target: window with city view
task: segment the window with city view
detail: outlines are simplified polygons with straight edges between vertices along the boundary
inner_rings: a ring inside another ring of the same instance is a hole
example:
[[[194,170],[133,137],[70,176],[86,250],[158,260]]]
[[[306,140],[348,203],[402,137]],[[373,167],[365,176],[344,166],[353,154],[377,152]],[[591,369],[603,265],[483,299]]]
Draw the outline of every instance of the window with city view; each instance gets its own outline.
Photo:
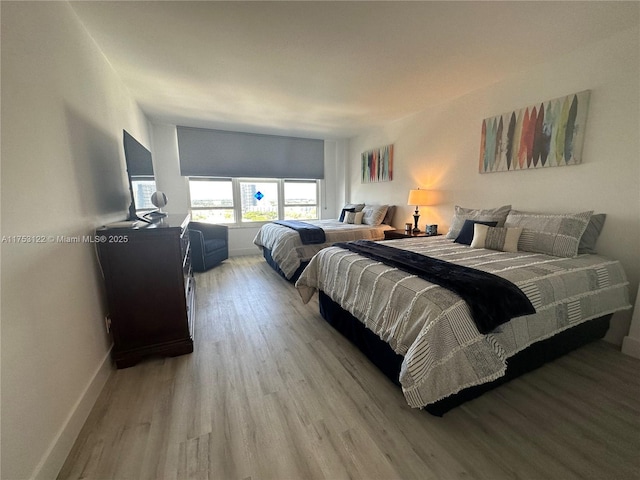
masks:
[[[279,198],[278,193],[278,181],[257,181],[239,181],[241,200],[241,222],[260,222],[278,220],[278,214]]]
[[[284,180],[284,219],[290,220],[318,219],[317,182],[312,180]]]
[[[191,200],[192,220],[214,223],[240,223],[265,222],[280,219],[289,219],[306,220],[318,218],[318,184],[317,180],[247,179],[189,178]]]
[[[192,215],[193,221],[201,221],[213,223],[235,223],[234,211],[233,188],[232,179],[192,179],[189,180]]]
[[[155,180],[151,177],[139,177],[133,176],[131,179],[131,185],[133,193],[136,210],[151,210],[156,208],[151,201],[151,196],[156,190]]]

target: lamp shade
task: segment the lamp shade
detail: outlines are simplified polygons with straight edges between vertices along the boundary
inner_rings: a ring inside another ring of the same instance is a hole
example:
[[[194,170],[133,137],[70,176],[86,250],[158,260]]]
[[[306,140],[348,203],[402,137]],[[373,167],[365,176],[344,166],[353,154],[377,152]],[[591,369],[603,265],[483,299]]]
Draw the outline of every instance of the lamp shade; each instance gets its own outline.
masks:
[[[417,189],[413,189],[415,190],[410,190],[409,195],[407,202],[408,205],[413,205],[417,206],[424,205],[429,205],[429,196],[427,190]]]

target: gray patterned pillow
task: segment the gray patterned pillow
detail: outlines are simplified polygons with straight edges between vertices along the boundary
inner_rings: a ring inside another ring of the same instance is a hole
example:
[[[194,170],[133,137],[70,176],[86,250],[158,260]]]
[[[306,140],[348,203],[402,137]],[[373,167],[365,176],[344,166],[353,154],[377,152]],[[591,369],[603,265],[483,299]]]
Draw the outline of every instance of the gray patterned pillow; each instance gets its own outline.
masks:
[[[493,227],[477,223],[474,226],[474,234],[473,239],[470,245],[473,248],[482,248],[510,252],[518,252],[518,242],[522,232],[522,228],[516,227],[506,228],[508,227]]]
[[[380,225],[385,217],[388,207],[388,205],[366,205],[362,211],[364,214],[363,219],[363,223],[374,226]]]
[[[365,204],[360,203],[356,204],[351,203],[347,204],[344,204],[346,205],[342,208],[351,209],[349,208],[354,208],[356,212],[358,212],[362,211],[365,206]]]
[[[525,212],[512,210],[505,221],[505,227],[522,227],[523,229],[518,245],[518,250],[569,258],[577,256],[579,243],[593,212],[589,211],[573,214],[553,214]]]
[[[395,213],[396,207],[397,206],[388,206],[388,208],[382,223],[387,225],[391,225],[392,223],[393,217]]]
[[[497,221],[496,227],[502,227],[511,209],[511,205],[507,205],[492,209],[472,209],[461,207],[456,205],[453,218],[448,232],[445,237],[451,239],[457,238],[464,224],[465,220],[488,221]]]
[[[578,254],[595,254],[597,253],[595,249],[596,243],[603,228],[606,218],[606,214],[593,214],[591,217],[586,229],[580,240],[578,250]]]
[[[340,216],[339,219],[340,222],[343,222],[345,215],[346,212],[360,212],[364,208],[365,204],[354,204],[348,203],[350,204],[345,204],[343,208]]]
[[[362,220],[363,218],[364,212],[347,212],[343,221],[343,223],[352,224],[358,224],[356,225],[362,224]]]

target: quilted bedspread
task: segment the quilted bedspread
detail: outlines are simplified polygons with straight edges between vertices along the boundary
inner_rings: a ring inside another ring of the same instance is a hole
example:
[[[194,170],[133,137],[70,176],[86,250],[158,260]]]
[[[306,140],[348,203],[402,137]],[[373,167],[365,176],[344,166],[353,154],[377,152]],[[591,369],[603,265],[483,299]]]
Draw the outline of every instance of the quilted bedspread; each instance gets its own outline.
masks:
[[[543,340],[580,323],[631,307],[628,296],[628,283],[620,262],[596,255],[580,255],[575,258],[563,258],[525,252],[511,253],[472,248],[441,237],[392,240],[385,244],[492,273],[511,281],[525,293],[535,308],[537,313],[515,318],[487,334],[481,334],[472,320],[468,306],[457,294],[413,275],[338,247],[326,248],[314,256],[295,285],[304,302],[308,302],[316,291],[321,290],[362,322],[404,358],[399,380],[409,405],[418,408],[435,402],[468,387],[492,381],[504,375],[509,358],[535,342]]]
[[[351,241],[359,239],[380,240],[384,238],[384,231],[394,228],[387,225],[374,226],[362,224],[358,225],[342,223],[335,219],[327,220],[306,221],[308,223],[321,227],[325,233],[326,243],[304,245],[301,241],[298,232],[287,227],[273,223],[266,224],[261,227],[254,240],[254,244],[261,248],[265,247],[271,250],[271,255],[287,278],[291,278],[301,264],[310,260],[317,252],[337,242]]]

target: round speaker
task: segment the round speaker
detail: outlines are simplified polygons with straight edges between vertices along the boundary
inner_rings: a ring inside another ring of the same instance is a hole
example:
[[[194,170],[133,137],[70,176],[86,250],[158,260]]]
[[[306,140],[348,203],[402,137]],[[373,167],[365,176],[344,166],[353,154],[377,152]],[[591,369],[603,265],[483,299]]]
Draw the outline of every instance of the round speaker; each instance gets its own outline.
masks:
[[[157,191],[152,194],[151,198],[151,202],[157,207],[161,210],[167,203],[167,195],[160,191]]]

